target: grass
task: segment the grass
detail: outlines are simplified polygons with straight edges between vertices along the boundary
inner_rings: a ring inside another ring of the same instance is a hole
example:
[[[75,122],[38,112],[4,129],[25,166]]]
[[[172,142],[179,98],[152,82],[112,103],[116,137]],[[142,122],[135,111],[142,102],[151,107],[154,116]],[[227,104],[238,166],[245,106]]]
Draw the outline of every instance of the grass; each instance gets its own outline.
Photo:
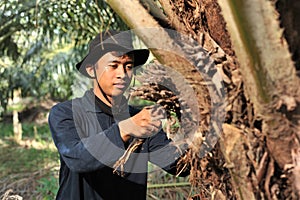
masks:
[[[181,200],[185,199],[189,196],[191,187],[189,183],[189,177],[176,177],[170,174],[169,174],[158,167],[150,163],[149,162],[148,186],[147,195],[147,199],[150,200]]]
[[[21,142],[16,142],[13,138],[13,129],[12,124],[0,123],[0,162],[2,163],[0,166],[0,181],[2,186],[0,189],[0,198],[1,200],[4,193],[11,189],[13,191],[9,194],[16,194],[21,196],[25,199],[39,199],[46,200],[54,199],[58,182],[58,155],[55,148],[47,125],[22,124],[23,137]]]
[[[13,129],[12,124],[0,123],[0,186],[0,199],[2,199],[5,192],[12,188],[11,196],[16,194],[22,196],[24,200],[49,200],[54,199],[58,188],[58,181],[59,159],[57,151],[52,141],[51,135],[47,124],[43,125],[38,125],[30,123],[23,123],[22,126],[23,136],[22,141],[17,143],[13,138]],[[152,164],[149,164],[148,188],[147,199],[152,200],[158,199],[161,200],[166,199],[179,200],[184,199],[188,196],[190,189],[188,182],[188,177],[175,177],[165,172]]]

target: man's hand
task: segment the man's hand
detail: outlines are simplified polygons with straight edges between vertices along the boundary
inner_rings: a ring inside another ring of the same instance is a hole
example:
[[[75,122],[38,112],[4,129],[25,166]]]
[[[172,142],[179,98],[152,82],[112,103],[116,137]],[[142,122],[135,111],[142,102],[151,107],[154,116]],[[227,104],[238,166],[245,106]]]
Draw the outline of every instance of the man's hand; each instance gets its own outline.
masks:
[[[155,105],[153,106],[149,106],[145,107],[137,114],[132,117],[125,120],[119,122],[119,127],[121,136],[123,140],[124,141],[128,141],[131,135],[132,136],[138,138],[146,138],[151,136],[154,135],[160,131],[162,123],[161,120],[165,118],[165,113],[164,109],[160,106],[159,105]]]

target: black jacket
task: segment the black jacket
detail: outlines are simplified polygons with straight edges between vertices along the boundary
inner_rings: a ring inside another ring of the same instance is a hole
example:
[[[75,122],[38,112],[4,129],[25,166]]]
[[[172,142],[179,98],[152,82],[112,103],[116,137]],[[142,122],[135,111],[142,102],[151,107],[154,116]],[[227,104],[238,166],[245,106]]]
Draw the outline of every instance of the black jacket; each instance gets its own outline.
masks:
[[[118,114],[96,97],[93,92],[89,89],[82,98],[78,98],[55,105],[50,111],[49,120],[49,124],[53,139],[60,155],[60,161],[61,163],[59,181],[59,190],[56,199],[69,200],[97,200],[103,199],[107,200],[120,199],[146,199],[147,179],[147,165],[149,161],[161,167],[170,173],[176,174],[176,160],[181,156],[175,147],[171,145],[164,132],[160,132],[154,136],[147,138],[143,144],[131,155],[124,168],[125,173],[124,177],[114,174],[112,167],[117,160],[122,156],[127,146],[122,140],[119,132],[118,123],[115,119]],[[130,113],[134,114],[131,108]]]

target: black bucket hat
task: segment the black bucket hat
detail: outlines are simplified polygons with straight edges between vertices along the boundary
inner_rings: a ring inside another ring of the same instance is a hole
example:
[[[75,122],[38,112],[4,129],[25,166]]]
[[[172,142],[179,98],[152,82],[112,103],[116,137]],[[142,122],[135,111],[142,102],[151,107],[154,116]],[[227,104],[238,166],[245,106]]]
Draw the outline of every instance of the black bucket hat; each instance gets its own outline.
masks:
[[[115,51],[124,53],[125,54],[134,54],[134,67],[138,67],[144,64],[147,60],[149,56],[149,49],[134,49],[132,43],[132,36],[130,31],[119,32],[115,31],[106,31],[100,33],[90,42],[89,47],[89,51],[86,57],[80,62],[76,64],[77,70],[85,76],[91,78],[93,78],[87,73],[86,68],[88,66],[93,65],[98,61],[100,57],[109,52]]]

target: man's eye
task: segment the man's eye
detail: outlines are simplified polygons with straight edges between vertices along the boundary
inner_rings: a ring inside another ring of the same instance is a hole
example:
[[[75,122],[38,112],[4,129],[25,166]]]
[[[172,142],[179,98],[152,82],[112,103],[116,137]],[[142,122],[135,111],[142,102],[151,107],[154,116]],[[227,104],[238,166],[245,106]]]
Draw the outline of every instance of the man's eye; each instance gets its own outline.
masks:
[[[126,67],[128,69],[132,69],[133,68],[133,64],[127,64]]]
[[[118,65],[109,65],[110,68],[114,69],[118,68]]]

